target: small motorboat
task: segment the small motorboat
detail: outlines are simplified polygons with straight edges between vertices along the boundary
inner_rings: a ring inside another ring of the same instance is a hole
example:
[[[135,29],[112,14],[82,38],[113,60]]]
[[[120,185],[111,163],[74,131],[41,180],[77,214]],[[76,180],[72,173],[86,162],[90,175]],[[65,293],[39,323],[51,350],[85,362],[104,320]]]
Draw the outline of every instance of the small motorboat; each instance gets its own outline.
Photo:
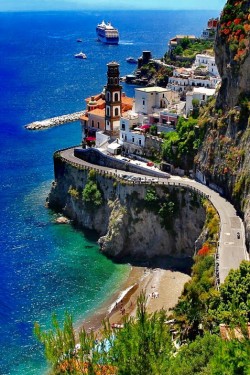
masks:
[[[133,57],[129,57],[125,59],[127,60],[126,61],[129,63],[137,64],[138,61],[136,61],[138,60]]]
[[[84,59],[88,58],[87,57],[85,53],[81,52],[79,53],[74,55],[75,58]]]
[[[77,39],[78,44],[79,43],[83,42],[83,40],[81,39]]]

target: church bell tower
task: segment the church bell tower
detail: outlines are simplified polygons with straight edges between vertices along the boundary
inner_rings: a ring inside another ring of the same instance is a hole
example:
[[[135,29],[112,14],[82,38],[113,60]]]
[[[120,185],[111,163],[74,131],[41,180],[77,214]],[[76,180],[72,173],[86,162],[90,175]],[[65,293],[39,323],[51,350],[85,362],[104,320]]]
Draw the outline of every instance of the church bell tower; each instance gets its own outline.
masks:
[[[107,84],[105,87],[105,133],[111,136],[116,134],[119,130],[120,124],[120,120],[122,107],[121,103],[122,87],[120,84],[119,74],[120,76],[119,68],[119,64],[115,62],[111,62],[107,64],[108,68],[107,75]]]

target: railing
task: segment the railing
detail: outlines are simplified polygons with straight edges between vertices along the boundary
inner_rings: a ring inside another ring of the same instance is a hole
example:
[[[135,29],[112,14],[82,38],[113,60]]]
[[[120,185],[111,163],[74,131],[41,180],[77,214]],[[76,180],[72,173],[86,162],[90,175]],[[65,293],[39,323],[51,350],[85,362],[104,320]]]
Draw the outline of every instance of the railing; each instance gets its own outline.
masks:
[[[175,187],[182,187],[187,190],[195,192],[204,198],[211,200],[211,196],[198,188],[189,184],[189,182],[177,182],[169,180],[161,180],[168,177],[167,175],[158,175],[157,178],[152,176],[144,175],[143,179],[137,176],[132,180],[127,179],[126,175],[132,173],[131,179],[136,172],[132,172],[120,170],[118,168],[106,169],[99,165],[94,165],[81,159],[81,163],[77,163],[66,158],[61,155],[60,152],[68,150],[70,148],[66,148],[56,152],[55,155],[59,154],[61,160],[79,169],[84,170],[94,170],[103,176],[115,177],[115,179],[122,180],[123,184],[132,185],[148,185],[152,186],[157,185]],[[219,232],[219,240],[213,242],[216,243],[216,251],[214,256],[215,262],[215,269],[214,273],[215,283],[215,287],[218,289],[220,285],[220,257],[222,242],[222,230],[220,225]],[[244,259],[249,259],[246,248],[245,247],[245,252]],[[219,212],[213,204],[213,206],[218,214],[220,218],[220,223],[222,219]]]

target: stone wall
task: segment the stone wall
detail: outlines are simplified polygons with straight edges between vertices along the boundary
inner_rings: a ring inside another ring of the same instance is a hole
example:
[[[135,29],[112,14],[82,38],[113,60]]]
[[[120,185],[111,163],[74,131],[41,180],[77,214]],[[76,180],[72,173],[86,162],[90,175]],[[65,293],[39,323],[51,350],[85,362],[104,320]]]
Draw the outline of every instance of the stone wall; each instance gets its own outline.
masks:
[[[123,171],[157,177],[166,177],[166,174],[153,170],[139,166],[135,165],[135,164],[111,157],[102,153],[98,150],[94,148],[83,149],[81,148],[75,148],[74,155],[79,158],[92,164],[110,168],[114,169],[114,170],[118,169]]]

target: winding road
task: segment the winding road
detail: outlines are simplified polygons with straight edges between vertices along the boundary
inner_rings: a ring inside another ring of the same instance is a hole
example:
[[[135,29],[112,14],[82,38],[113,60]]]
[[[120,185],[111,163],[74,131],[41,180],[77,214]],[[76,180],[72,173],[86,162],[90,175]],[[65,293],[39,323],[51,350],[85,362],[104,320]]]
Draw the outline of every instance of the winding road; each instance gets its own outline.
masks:
[[[220,220],[220,231],[218,245],[218,250],[216,258],[216,278],[218,284],[223,283],[231,268],[232,269],[237,269],[243,260],[249,260],[249,254],[248,254],[245,242],[245,231],[243,223],[232,204],[222,197],[215,191],[197,181],[188,178],[176,176],[170,176],[166,173],[166,177],[162,177],[152,178],[152,176],[143,175],[145,182],[152,183],[152,181],[158,184],[181,186],[190,188],[195,190],[199,193],[206,196],[211,202],[219,214]],[[125,172],[123,171],[101,166],[91,164],[74,156],[74,148],[70,148],[59,152],[61,156],[65,161],[73,164],[86,167],[117,176],[122,177]],[[127,175],[138,177],[142,177],[142,174],[126,172]],[[161,176],[165,176],[163,172]]]

